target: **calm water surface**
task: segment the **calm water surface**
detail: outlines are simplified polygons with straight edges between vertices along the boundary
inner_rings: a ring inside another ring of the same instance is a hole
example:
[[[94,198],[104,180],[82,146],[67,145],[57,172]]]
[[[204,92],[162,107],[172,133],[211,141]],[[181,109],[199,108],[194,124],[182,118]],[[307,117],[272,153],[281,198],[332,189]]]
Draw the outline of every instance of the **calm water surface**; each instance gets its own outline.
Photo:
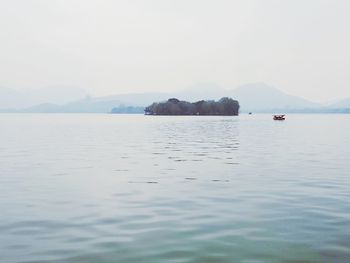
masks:
[[[8,263],[79,262],[89,263],[130,262],[181,262],[304,263],[308,262],[343,263],[350,261],[350,115],[289,115],[285,122],[272,121],[271,115],[242,115],[238,117],[156,117],[138,115],[50,114],[0,114],[0,261]]]

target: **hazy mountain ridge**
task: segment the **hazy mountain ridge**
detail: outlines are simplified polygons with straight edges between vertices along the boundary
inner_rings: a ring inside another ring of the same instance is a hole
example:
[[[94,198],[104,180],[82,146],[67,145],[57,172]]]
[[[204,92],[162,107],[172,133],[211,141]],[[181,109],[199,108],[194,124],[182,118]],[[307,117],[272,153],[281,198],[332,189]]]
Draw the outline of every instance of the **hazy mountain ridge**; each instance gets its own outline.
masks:
[[[2,87],[0,87],[0,110],[8,109],[17,110],[27,108],[41,104],[64,104],[73,101],[79,100],[87,96],[89,94],[82,89],[73,87],[59,86],[52,86],[47,88],[35,89],[13,89]]]
[[[312,102],[302,98],[295,96],[289,95],[273,87],[267,85],[263,83],[255,83],[243,85],[232,91],[232,97],[236,98],[240,102],[242,111],[251,111],[255,112],[266,111],[270,111],[274,109],[293,109],[314,108],[323,106],[317,103]]]
[[[17,112],[40,113],[105,113],[110,112],[112,108],[113,108],[117,105],[123,105],[120,101],[111,100],[105,101],[97,101],[89,99],[81,100],[74,102],[72,102],[61,105],[47,103],[38,105],[20,110]]]
[[[344,98],[346,99],[342,99],[335,102],[329,105],[330,108],[350,108],[350,98]]]
[[[6,107],[7,104],[1,103],[4,99],[0,101],[0,112],[36,112],[51,113],[55,112],[60,113],[102,113],[111,112],[112,108],[135,107],[145,107],[155,102],[165,101],[170,98],[177,98],[181,100],[194,101],[203,100],[217,100],[223,97],[231,97],[239,101],[242,112],[260,112],[264,113],[281,112],[317,113],[334,112],[349,112],[350,106],[350,98],[344,99],[328,105],[312,102],[300,97],[287,94],[278,89],[263,83],[250,83],[231,90],[222,88],[215,85],[200,84],[188,89],[183,90],[176,92],[165,93],[161,92],[137,93],[129,93],[98,97],[90,97],[80,90],[75,92],[77,97],[80,93],[81,98],[74,100],[69,100],[66,95],[58,99],[67,101],[64,103],[53,103],[50,101],[39,103],[35,105],[25,106],[16,108]],[[10,89],[6,89],[7,94],[11,93]],[[41,101],[43,96],[36,99]],[[5,89],[1,88],[0,93],[4,91]],[[50,99],[55,93],[49,96]],[[83,95],[86,99],[81,99]]]

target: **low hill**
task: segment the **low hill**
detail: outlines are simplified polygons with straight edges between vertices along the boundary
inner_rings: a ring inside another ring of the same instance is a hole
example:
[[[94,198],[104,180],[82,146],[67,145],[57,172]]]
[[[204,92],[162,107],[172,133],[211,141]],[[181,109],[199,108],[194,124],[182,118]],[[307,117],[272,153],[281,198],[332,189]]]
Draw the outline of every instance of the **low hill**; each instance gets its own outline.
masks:
[[[239,87],[231,91],[230,95],[240,101],[241,110],[246,112],[250,111],[257,112],[272,112],[278,110],[284,111],[306,109],[321,107],[321,105],[296,96],[289,95],[271,86],[267,85],[263,83],[254,83],[252,84],[247,84]]]
[[[52,86],[47,88],[35,89],[13,89],[2,87],[0,87],[0,109],[11,109],[15,110],[27,108],[35,106],[41,104],[56,104],[61,105],[72,101],[76,101],[81,99],[87,96],[87,92],[81,89],[73,87],[57,86]]]
[[[345,98],[347,99],[343,99],[331,104],[331,105],[328,106],[331,108],[345,108],[350,109],[350,98]]]
[[[101,100],[101,101],[97,100],[85,99],[86,100],[81,100],[60,105],[47,103],[38,105],[24,109],[18,110],[18,112],[39,113],[107,113],[111,111],[111,109],[122,104],[120,101],[111,100],[105,101]]]

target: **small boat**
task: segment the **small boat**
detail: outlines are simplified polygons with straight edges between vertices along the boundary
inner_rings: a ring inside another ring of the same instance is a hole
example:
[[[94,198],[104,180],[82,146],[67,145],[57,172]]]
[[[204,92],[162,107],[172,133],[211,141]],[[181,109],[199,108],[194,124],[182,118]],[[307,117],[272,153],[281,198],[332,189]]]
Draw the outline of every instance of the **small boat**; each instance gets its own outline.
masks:
[[[273,118],[275,120],[285,120],[285,115],[274,115]]]

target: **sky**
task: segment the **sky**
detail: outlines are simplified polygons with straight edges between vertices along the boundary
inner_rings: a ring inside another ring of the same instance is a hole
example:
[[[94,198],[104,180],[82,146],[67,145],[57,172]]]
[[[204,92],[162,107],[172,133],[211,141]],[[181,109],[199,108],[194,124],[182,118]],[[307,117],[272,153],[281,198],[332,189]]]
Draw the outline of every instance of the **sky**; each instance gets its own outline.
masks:
[[[164,92],[181,90],[202,83],[213,83],[217,86],[232,89],[245,83],[264,82],[290,94],[321,102],[350,97],[350,1],[346,0],[93,0],[0,0],[0,87],[28,89],[56,86],[81,88],[97,96],[120,93],[158,91]]]

